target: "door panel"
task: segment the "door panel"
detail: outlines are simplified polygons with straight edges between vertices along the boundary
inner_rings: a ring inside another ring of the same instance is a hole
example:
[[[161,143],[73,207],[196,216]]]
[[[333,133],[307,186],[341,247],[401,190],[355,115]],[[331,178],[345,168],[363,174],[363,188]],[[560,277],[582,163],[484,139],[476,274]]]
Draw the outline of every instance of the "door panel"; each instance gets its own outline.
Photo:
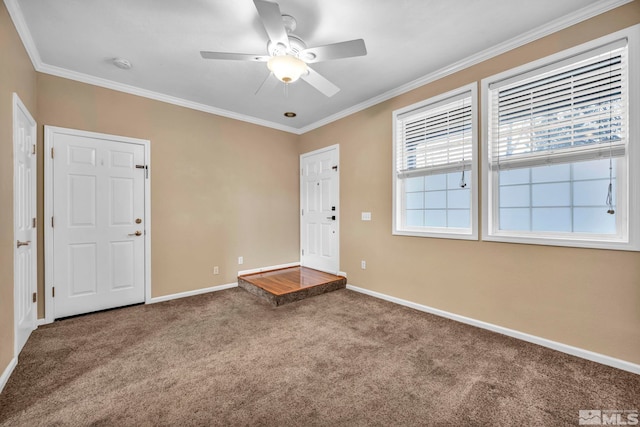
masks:
[[[338,147],[334,146],[327,149],[301,155],[301,263],[305,266],[333,273],[337,273],[339,269],[339,205]]]
[[[119,242],[111,242],[110,261],[110,270],[111,274],[110,279],[110,285],[111,289],[122,289],[133,288],[135,285],[135,273],[133,261],[135,257],[135,250],[134,243],[130,241],[121,241]]]
[[[53,230],[55,305],[55,318],[62,317],[143,302],[145,294],[145,240],[144,236],[145,224],[145,169],[135,168],[145,162],[145,148],[143,144],[129,143],[107,135],[92,136],[59,132],[54,134],[53,145],[56,155],[53,160],[53,208],[55,223]]]
[[[36,155],[35,151],[36,137],[36,123],[18,97],[14,93],[14,117],[13,121],[14,139],[14,235],[15,239],[14,268],[15,355],[19,354],[31,333],[36,328],[37,307],[33,297],[36,291],[37,271],[37,237],[34,221],[36,217]]]

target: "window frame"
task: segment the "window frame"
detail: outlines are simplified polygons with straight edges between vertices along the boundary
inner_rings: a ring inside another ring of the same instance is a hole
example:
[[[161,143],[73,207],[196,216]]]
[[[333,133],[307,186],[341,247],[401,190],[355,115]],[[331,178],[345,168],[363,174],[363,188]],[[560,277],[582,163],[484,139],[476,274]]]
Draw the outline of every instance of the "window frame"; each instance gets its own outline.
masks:
[[[421,101],[400,109],[393,111],[392,160],[392,235],[453,239],[478,240],[478,189],[480,185],[478,177],[478,83],[474,82],[458,88]],[[397,176],[397,141],[399,118],[413,111],[423,111],[431,106],[435,108],[449,100],[467,94],[471,97],[471,152],[472,158],[470,164],[469,176],[471,177],[470,228],[422,227],[403,227],[406,210],[403,197],[405,193],[403,186],[404,179]]]
[[[482,151],[482,240],[499,242],[635,251],[640,251],[640,162],[640,123],[637,118],[640,117],[640,83],[637,77],[640,73],[640,24],[639,24],[597,39],[486,78],[481,81]],[[613,43],[622,39],[627,39],[628,78],[627,131],[626,156],[617,158],[617,191],[615,196],[618,231],[620,222],[626,223],[626,234],[613,236],[584,233],[572,235],[557,232],[513,231],[498,229],[499,215],[499,198],[495,194],[500,191],[497,176],[498,170],[492,171],[490,167],[490,125],[492,121],[490,106],[491,100],[490,85],[534,73],[538,69],[549,68],[555,64],[559,67],[561,63],[571,60],[571,58]],[[623,180],[619,174],[625,174]],[[621,205],[620,200],[627,201]]]

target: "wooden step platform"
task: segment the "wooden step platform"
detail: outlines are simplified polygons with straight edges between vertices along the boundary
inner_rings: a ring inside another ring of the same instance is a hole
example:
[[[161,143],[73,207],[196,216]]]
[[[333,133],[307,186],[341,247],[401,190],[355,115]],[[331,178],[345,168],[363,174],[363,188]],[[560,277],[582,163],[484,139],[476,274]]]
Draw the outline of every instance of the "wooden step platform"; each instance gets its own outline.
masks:
[[[257,296],[267,300],[274,306],[278,306],[324,293],[346,288],[346,278],[305,267],[294,267],[239,276],[238,281],[238,286]]]

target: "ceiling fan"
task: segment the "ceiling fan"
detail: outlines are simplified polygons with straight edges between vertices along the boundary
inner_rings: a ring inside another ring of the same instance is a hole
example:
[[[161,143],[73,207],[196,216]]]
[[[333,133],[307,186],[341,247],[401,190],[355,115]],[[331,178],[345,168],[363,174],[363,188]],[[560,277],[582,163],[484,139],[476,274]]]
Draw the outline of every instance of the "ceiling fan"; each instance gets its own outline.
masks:
[[[219,52],[201,51],[201,56],[206,59],[251,61],[256,62],[266,62],[268,67],[271,72],[256,93],[269,81],[275,84],[278,80],[286,84],[292,83],[301,78],[322,93],[328,97],[335,95],[340,89],[324,77],[312,69],[308,64],[329,60],[361,56],[367,53],[364,40],[360,39],[308,48],[302,39],[293,34],[297,24],[295,18],[289,15],[283,15],[278,4],[264,0],[253,0],[269,38],[267,45],[268,55]],[[277,80],[271,77],[275,76]]]

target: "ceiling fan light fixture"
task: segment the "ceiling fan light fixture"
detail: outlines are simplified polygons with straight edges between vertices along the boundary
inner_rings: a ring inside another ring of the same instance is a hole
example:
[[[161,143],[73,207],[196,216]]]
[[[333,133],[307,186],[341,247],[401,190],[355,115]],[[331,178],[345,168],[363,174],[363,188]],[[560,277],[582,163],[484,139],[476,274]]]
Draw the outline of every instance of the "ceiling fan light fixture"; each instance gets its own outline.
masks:
[[[294,82],[309,71],[307,69],[307,64],[303,61],[291,55],[283,55],[281,56],[275,56],[270,58],[267,63],[269,69],[278,79],[286,84]]]

